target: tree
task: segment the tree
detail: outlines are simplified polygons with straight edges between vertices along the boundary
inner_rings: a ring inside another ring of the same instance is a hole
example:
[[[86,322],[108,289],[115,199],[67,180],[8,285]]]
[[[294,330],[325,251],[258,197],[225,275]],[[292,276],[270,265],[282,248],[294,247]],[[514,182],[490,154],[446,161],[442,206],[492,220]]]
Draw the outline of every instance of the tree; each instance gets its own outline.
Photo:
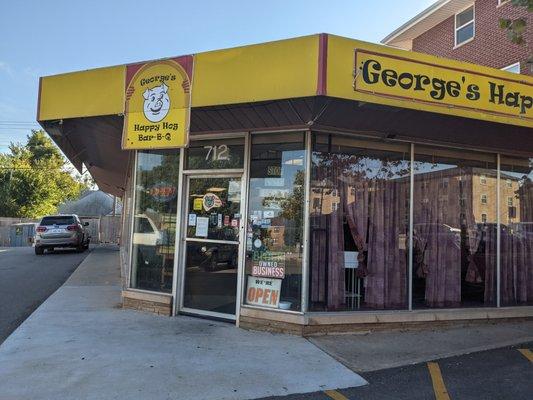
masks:
[[[74,173],[68,162],[55,145],[42,130],[32,130],[25,145],[11,143],[9,147],[9,153],[0,154],[0,216],[36,218],[57,212],[58,205],[65,201],[77,198],[82,190],[86,189],[91,185],[89,181]]]
[[[499,20],[500,28],[506,31],[509,38],[512,42],[520,45],[525,43],[524,36],[526,32],[527,24],[526,20],[522,18],[511,20],[513,19],[505,19],[503,18]],[[526,7],[529,13],[533,11],[533,0],[511,0],[512,6]]]

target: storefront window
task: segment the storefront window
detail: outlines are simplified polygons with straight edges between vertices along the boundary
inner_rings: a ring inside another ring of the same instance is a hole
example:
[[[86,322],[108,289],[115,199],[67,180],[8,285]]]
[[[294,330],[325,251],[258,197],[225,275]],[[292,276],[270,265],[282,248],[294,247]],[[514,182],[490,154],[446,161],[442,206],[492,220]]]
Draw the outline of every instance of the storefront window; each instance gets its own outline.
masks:
[[[127,183],[122,200],[123,205],[122,212],[122,224],[120,238],[121,271],[122,285],[124,288],[128,286],[130,271],[129,266],[131,243],[131,220],[133,217],[133,206],[132,202],[133,194],[133,176],[135,172],[132,164],[128,176]]]
[[[420,146],[415,146],[414,182],[413,275],[413,308],[423,308],[485,306],[494,306],[496,302],[497,206],[497,176],[495,155]]]
[[[246,249],[245,304],[298,311],[301,307],[301,290],[303,239],[303,215],[305,191],[305,144],[303,132],[283,134],[253,135],[252,139]]]
[[[514,159],[501,157],[501,175],[500,194],[501,198],[500,217],[500,235],[501,239],[500,252],[500,302],[502,306],[527,305],[533,305],[533,172],[533,159]]]
[[[179,152],[175,150],[153,150],[138,152],[137,161],[133,232],[132,239],[132,251],[131,288],[171,293],[172,289],[173,264],[175,252],[175,235],[179,168]]]
[[[227,138],[219,140],[200,140],[192,141],[186,151],[186,169],[192,170],[199,169],[238,169],[243,168],[244,160],[244,138]]]
[[[358,140],[341,136],[318,134],[313,136],[313,146],[310,197],[310,310],[317,311],[387,309],[407,309],[408,295],[407,291],[408,261],[407,241],[409,226],[409,204],[410,146]]]

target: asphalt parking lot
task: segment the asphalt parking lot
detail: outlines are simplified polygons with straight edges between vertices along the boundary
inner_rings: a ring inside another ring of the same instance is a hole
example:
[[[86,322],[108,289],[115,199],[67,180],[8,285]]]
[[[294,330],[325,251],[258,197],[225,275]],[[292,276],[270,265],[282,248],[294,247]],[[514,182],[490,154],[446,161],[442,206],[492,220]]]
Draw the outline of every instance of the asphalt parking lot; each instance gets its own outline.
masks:
[[[0,248],[0,342],[1,344],[35,309],[64,283],[85,257],[89,254],[90,250],[83,253],[78,253],[72,250],[59,250],[39,256],[35,255],[33,247],[17,247],[9,248]]]
[[[533,342],[515,346],[447,358],[431,362],[360,374],[370,383],[362,387],[332,391],[272,398],[267,399],[300,400],[396,400],[409,399],[464,400],[475,399],[492,400],[529,400],[533,398]]]

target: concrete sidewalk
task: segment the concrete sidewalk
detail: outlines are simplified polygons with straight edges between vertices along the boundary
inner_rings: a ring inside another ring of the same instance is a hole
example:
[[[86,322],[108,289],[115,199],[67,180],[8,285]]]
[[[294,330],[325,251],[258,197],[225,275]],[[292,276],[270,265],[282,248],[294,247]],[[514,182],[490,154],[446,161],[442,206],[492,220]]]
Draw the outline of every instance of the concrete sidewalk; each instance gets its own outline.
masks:
[[[242,330],[230,324],[187,317],[168,318],[121,309],[118,252],[115,247],[98,247],[88,256],[67,282],[33,313],[0,347],[0,395],[1,399],[192,399],[248,399],[358,386],[366,383],[363,379],[303,338]]]
[[[375,332],[364,334],[331,335],[313,337],[308,339],[313,343],[354,371],[362,373],[415,364],[439,359],[526,343],[533,341],[533,321],[505,322],[501,321],[474,326],[462,326],[419,331],[403,331]]]

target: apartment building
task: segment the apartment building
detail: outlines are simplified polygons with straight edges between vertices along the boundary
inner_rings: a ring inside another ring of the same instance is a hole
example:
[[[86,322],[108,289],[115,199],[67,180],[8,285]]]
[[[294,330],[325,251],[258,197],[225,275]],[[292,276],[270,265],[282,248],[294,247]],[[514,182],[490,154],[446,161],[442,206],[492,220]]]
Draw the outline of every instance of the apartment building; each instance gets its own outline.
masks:
[[[526,7],[514,6],[510,0],[438,0],[428,8],[395,30],[382,40],[383,44],[417,52],[474,63],[522,74],[533,75],[533,66],[531,58],[531,49],[533,42],[533,14],[527,11]],[[499,19],[525,19],[527,23],[526,31],[523,36],[524,43],[520,44],[512,43],[505,31],[500,28]]]

